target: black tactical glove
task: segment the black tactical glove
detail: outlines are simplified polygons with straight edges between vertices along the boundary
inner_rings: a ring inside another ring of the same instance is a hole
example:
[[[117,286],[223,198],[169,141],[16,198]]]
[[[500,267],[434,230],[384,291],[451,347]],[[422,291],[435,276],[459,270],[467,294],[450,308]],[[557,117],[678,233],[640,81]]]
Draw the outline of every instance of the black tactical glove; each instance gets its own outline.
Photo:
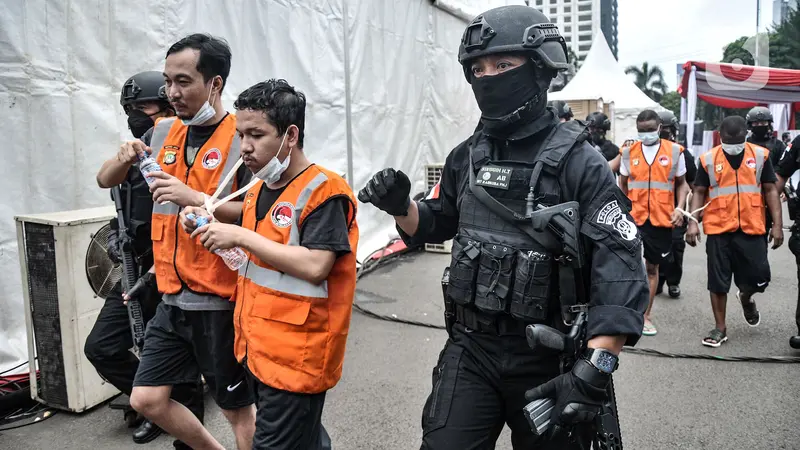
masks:
[[[118,237],[118,231],[112,229],[109,234],[107,240],[107,254],[111,261],[116,264],[121,263],[122,259],[120,253]]]
[[[578,423],[592,421],[600,411],[602,405],[608,398],[606,388],[610,379],[610,375],[602,372],[583,359],[579,359],[573,367],[572,371],[561,375],[525,393],[526,400],[531,401],[543,398],[555,398],[555,406],[552,413],[551,422],[553,424],[551,437]]]
[[[154,274],[150,272],[147,272],[138,279],[129,292],[123,294],[129,298],[140,299],[144,295],[152,291],[156,286],[156,279]]]
[[[409,196],[411,187],[409,178],[401,171],[396,171],[390,167],[380,172],[376,173],[373,177],[359,193],[357,198],[363,203],[371,203],[378,208],[393,216],[406,216],[411,201]]]

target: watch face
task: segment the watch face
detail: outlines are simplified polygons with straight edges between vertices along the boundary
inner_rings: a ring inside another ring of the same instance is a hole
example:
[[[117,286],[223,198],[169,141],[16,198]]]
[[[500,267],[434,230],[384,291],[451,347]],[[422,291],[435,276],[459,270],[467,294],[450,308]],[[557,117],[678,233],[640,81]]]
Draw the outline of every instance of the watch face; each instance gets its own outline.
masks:
[[[597,364],[597,367],[605,371],[609,372],[613,372],[616,362],[616,357],[612,354],[607,352],[601,351],[603,352],[595,352]]]

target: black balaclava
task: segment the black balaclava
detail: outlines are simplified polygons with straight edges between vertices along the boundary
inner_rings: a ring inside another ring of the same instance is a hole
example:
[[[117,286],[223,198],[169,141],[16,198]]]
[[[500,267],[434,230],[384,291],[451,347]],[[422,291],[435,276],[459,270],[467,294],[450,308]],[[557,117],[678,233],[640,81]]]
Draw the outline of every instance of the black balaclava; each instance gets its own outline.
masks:
[[[762,142],[769,140],[771,136],[771,128],[768,124],[767,126],[762,125],[760,126],[752,126],[751,131],[753,136],[757,141]]]
[[[591,131],[591,135],[590,135],[592,143],[598,146],[602,146],[605,142],[606,141],[605,137],[606,131],[602,130],[595,129]]]
[[[542,115],[546,108],[547,102],[546,87],[549,83],[542,80],[533,61],[529,60],[522,65],[494,76],[472,77],[471,84],[476,100],[481,111],[481,121],[486,129],[496,134],[508,134],[521,125],[532,121]]]
[[[675,142],[675,135],[671,127],[662,127],[659,137],[662,139],[665,139],[670,141]]]
[[[148,130],[154,126],[154,121],[151,117],[141,110],[134,109],[129,112],[127,121],[128,125],[134,137],[138,139],[142,137]]]

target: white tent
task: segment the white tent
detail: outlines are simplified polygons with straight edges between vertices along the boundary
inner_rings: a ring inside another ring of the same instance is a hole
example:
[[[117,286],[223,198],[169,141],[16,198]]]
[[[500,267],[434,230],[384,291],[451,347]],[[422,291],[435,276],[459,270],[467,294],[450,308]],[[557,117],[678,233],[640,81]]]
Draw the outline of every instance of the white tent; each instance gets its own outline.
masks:
[[[606,103],[613,103],[614,125],[613,129],[615,142],[619,144],[628,138],[636,136],[635,118],[641,110],[647,109],[662,110],[660,106],[641,91],[634,83],[630,75],[625,74],[624,69],[614,57],[602,32],[598,32],[595,36],[591,48],[578,72],[562,91],[547,94],[549,100],[561,100],[568,101],[601,99]]]
[[[115,154],[122,140],[131,139],[118,101],[122,83],[132,74],[145,70],[162,70],[166,48],[191,32],[206,32],[226,38],[233,52],[232,70],[222,97],[229,112],[237,94],[252,84],[271,78],[284,78],[308,95],[305,149],[313,160],[331,169],[346,173],[354,188],[362,187],[374,172],[387,166],[401,169],[413,179],[412,195],[425,189],[424,164],[443,163],[448,152],[475,129],[479,115],[473,96],[455,55],[468,17],[495,6],[524,3],[510,0],[451,0],[441,7],[428,0],[279,0],[210,2],[198,0],[90,1],[33,0],[4,2],[0,25],[6,38],[0,48],[0,106],[4,113],[0,126],[5,177],[0,178],[0,273],[0,372],[28,359],[20,271],[13,216],[109,205],[109,193],[96,187],[95,175],[102,162]],[[383,246],[394,229],[393,220],[370,205],[360,205],[358,220],[361,233],[359,256]]]

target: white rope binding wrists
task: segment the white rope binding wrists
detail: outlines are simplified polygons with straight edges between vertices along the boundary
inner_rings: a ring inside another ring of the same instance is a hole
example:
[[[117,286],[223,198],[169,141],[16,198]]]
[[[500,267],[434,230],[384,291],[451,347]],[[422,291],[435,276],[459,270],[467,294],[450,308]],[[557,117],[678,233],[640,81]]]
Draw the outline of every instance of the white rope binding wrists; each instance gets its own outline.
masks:
[[[704,210],[710,203],[710,201],[703,206],[693,211],[689,212],[681,208],[676,206],[675,209],[681,213],[687,218],[692,220],[699,225],[700,223],[698,219],[694,215]],[[692,196],[692,192],[690,190],[687,194],[686,202],[685,204],[688,209],[690,204],[690,200]]]
[[[204,193],[204,206],[207,212],[214,218],[214,211],[222,205],[236,198],[243,193],[246,192],[260,180],[254,176],[248,184],[218,201],[217,199],[221,194],[225,187],[229,184],[243,162],[241,157],[218,186],[215,192],[211,197]]]

